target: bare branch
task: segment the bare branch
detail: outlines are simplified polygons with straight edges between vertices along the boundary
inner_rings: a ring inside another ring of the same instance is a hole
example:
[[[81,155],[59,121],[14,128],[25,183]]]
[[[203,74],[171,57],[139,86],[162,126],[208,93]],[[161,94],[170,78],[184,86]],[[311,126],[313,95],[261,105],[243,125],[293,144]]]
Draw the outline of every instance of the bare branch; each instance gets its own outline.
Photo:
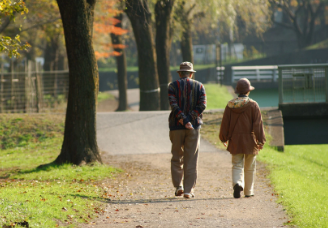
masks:
[[[1,33],[7,28],[10,23],[10,17],[6,17],[4,20],[5,21],[1,24],[0,29],[0,33]]]
[[[196,7],[196,3],[192,5],[186,13],[187,17],[188,17],[192,10]]]
[[[31,29],[36,28],[40,26],[52,23],[62,18],[59,17],[57,18],[55,18],[51,20],[41,23],[37,24],[25,29],[23,29],[19,32],[23,32]]]

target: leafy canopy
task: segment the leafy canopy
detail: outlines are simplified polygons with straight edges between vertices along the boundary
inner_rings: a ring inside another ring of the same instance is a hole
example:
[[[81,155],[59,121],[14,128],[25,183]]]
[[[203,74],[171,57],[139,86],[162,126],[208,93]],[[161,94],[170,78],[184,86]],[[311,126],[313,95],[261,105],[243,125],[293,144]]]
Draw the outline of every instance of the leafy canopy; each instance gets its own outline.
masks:
[[[3,16],[8,17],[12,20],[15,20],[15,17],[16,13],[20,13],[22,15],[28,13],[28,9],[27,9],[23,0],[14,1],[10,0],[2,0],[0,3],[0,18],[1,20]],[[17,35],[13,38],[6,36],[0,36],[0,52],[7,52],[10,57],[14,56],[18,56],[20,55],[18,51],[19,50],[25,50],[30,46],[28,43],[21,45],[20,37],[21,36]],[[4,22],[0,21],[0,26],[2,22],[3,23]]]

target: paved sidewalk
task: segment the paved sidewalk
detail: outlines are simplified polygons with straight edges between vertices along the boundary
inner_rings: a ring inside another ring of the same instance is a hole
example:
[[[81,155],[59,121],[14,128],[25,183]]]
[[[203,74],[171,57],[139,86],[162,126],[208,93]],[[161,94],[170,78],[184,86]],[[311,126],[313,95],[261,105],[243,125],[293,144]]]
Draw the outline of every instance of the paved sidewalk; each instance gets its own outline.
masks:
[[[127,99],[128,105],[131,111],[139,111],[140,93],[139,87],[135,89],[128,89],[127,92]],[[118,90],[110,90],[112,91],[107,91],[112,94],[117,98],[119,97],[119,93]]]
[[[100,149],[104,151],[102,156],[105,163],[121,168],[125,171],[115,179],[102,183],[111,199],[107,206],[105,214],[101,216],[91,224],[83,227],[227,227],[282,227],[288,220],[282,206],[275,203],[276,198],[266,176],[267,172],[259,163],[255,188],[255,197],[236,199],[232,198],[231,173],[231,157],[229,153],[216,148],[204,140],[201,141],[199,164],[199,176],[195,190],[196,198],[189,200],[179,197],[175,197],[170,175],[170,142],[168,136],[169,132],[167,124],[168,112],[164,111],[153,112],[99,113],[97,116],[98,142]]]

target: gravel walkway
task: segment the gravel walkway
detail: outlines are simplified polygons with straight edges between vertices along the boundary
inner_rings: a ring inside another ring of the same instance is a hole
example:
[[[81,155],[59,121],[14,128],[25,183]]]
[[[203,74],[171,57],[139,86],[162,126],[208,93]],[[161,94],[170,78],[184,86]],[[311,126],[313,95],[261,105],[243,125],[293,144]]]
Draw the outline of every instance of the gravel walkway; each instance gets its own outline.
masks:
[[[197,184],[195,191],[195,199],[185,199],[181,197],[175,197],[170,174],[170,149],[169,132],[167,124],[168,112],[164,111],[156,112],[145,112],[97,113],[97,132],[98,144],[103,152],[102,156],[104,163],[121,168],[125,172],[102,184],[108,188],[107,193],[111,200],[107,205],[104,214],[90,224],[82,226],[86,228],[95,227],[99,228],[110,227],[200,227],[236,227],[247,228],[282,227],[288,222],[288,218],[282,206],[276,203],[277,199],[266,176],[267,172],[264,166],[258,162],[257,171],[257,179],[255,183],[255,197],[235,199],[232,197],[231,170],[231,156],[227,151],[219,150],[204,140],[201,140],[201,145],[199,159],[199,172]]]
[[[198,182],[195,191],[195,198],[189,199],[174,196],[174,189],[171,184],[170,169],[170,154],[164,154],[120,155],[112,156],[104,154],[103,157],[106,163],[123,169],[124,173],[120,174],[117,178],[106,183],[111,200],[107,205],[106,212],[95,221],[84,227],[186,227],[277,227],[283,227],[288,220],[286,215],[281,205],[275,203],[276,199],[266,177],[267,172],[262,164],[258,164],[255,191],[255,197],[235,199],[232,197],[230,153],[219,150],[215,152],[200,153]]]

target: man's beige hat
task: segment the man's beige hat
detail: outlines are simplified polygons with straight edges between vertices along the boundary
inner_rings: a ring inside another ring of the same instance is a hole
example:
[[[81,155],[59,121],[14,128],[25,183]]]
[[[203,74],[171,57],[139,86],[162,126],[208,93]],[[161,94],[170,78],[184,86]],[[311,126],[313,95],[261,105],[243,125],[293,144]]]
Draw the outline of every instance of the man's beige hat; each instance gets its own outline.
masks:
[[[197,72],[193,70],[193,64],[190,62],[182,62],[180,65],[180,70],[176,71],[179,72],[183,72],[181,71],[188,72],[194,72],[192,73]]]
[[[245,94],[250,91],[254,90],[255,88],[252,86],[251,85],[250,81],[246,78],[242,78],[240,79],[239,79],[236,86],[235,91],[236,94]]]

